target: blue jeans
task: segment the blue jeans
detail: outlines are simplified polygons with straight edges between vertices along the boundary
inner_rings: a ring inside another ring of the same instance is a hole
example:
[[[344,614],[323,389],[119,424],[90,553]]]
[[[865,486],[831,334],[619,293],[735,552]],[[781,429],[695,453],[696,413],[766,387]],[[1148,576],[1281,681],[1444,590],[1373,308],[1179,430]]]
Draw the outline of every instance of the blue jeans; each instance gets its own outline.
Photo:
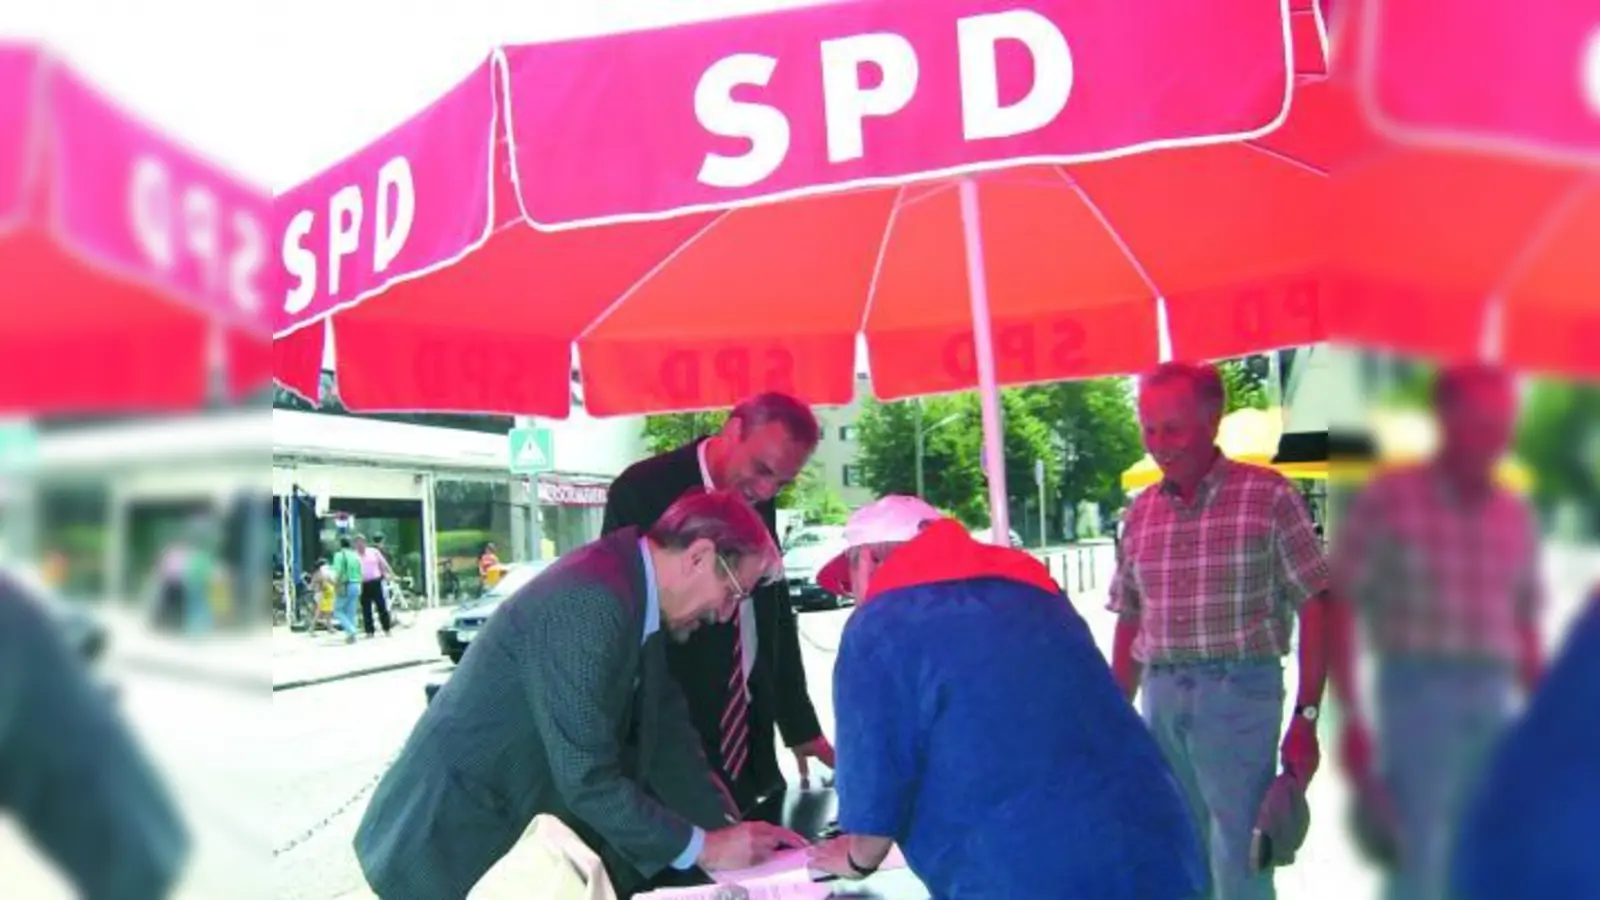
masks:
[[[1272,900],[1275,896],[1271,872],[1253,873],[1250,858],[1251,835],[1261,803],[1276,773],[1285,694],[1282,663],[1277,660],[1151,665],[1146,672],[1142,694],[1144,716],[1162,752],[1183,789],[1203,846],[1208,849],[1212,900]]]
[[[1485,758],[1507,723],[1515,679],[1509,667],[1479,663],[1394,657],[1381,660],[1377,682],[1377,734],[1379,765],[1398,814],[1402,857],[1399,867],[1389,875],[1385,889],[1386,900],[1443,900],[1447,895],[1449,857],[1462,805],[1471,794]]]
[[[354,636],[357,632],[356,618],[360,595],[361,587],[360,583],[348,583],[340,587],[337,591],[334,608],[334,617],[340,628],[347,636]]]

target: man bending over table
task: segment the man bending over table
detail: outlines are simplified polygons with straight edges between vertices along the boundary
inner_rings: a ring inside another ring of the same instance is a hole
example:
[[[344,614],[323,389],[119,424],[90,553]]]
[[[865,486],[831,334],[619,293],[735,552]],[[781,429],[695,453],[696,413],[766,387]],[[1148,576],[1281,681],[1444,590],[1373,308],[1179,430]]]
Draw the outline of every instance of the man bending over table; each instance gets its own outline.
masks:
[[[1206,891],[1206,863],[1179,787],[1145,726],[1124,699],[1089,631],[1041,563],[1026,552],[976,542],[963,527],[915,497],[889,496],[856,512],[846,527],[847,551],[818,573],[821,586],[859,600],[843,635],[835,668],[839,818],[843,836],[813,849],[812,867],[846,878],[863,878],[876,870],[895,842],[930,893],[942,900],[977,898],[1188,900]]]

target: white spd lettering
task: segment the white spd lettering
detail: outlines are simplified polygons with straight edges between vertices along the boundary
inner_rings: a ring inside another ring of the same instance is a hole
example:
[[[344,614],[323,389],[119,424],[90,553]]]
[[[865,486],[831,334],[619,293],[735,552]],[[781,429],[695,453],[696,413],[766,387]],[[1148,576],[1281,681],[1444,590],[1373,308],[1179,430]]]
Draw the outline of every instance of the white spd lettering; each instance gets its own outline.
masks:
[[[1074,79],[1073,57],[1065,37],[1049,18],[1029,10],[1011,10],[962,18],[956,21],[963,139],[970,141],[1018,136],[1045,128],[1060,115],[1070,96]],[[828,162],[848,162],[865,156],[865,120],[891,116],[906,108],[916,94],[920,76],[919,60],[911,42],[896,33],[878,32],[823,41],[819,46]],[[732,98],[736,88],[767,88],[780,62],[772,56],[749,53],[727,56],[708,67],[695,87],[694,106],[698,121],[709,134],[746,141],[750,147],[739,156],[707,152],[696,178],[710,187],[734,189],[752,187],[774,174],[786,160],[791,144],[791,126],[786,114],[770,104]],[[1002,40],[1018,42],[1033,60],[1034,81],[1024,96],[1004,106],[1000,101],[997,49]],[[863,87],[862,69],[869,65],[878,72],[876,87]]]
[[[326,282],[319,282],[319,254],[307,244],[316,225],[317,211],[301,210],[288,222],[281,247],[281,259],[292,280],[284,300],[284,311],[292,315],[307,309],[321,288],[329,298],[339,296],[342,287],[344,259],[361,250],[367,201],[360,185],[346,185],[332,195],[327,204]],[[416,192],[412,169],[408,159],[399,155],[383,165],[378,173],[370,227],[372,253],[371,270],[375,276],[386,272],[404,248],[416,220]]]
[[[1584,46],[1580,77],[1584,101],[1592,115],[1600,116],[1600,26],[1590,31]]]
[[[262,302],[257,280],[265,261],[266,240],[263,225],[246,210],[225,211],[216,194],[202,185],[178,185],[168,167],[155,157],[142,157],[135,161],[130,178],[127,208],[133,235],[147,260],[161,271],[170,272],[185,261],[193,262],[204,294],[224,294],[241,313],[252,314],[259,310]],[[231,234],[225,239],[223,222],[231,222]]]

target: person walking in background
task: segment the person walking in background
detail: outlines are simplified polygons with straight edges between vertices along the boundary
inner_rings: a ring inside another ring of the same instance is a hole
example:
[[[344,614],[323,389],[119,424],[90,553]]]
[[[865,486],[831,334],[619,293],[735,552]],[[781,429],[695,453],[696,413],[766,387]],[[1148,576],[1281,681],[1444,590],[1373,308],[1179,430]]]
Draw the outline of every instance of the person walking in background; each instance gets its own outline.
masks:
[[[794,611],[781,581],[756,591],[730,622],[701,629],[689,642],[668,648],[669,665],[687,697],[691,716],[713,768],[744,812],[786,788],[777,762],[774,723],[794,753],[803,779],[809,776],[809,759],[833,768],[834,750],[824,734],[809,695]],[[726,489],[734,491],[754,505],[776,544],[777,534],[774,497],[801,472],[820,439],[820,429],[809,407],[787,395],[767,392],[735,406],[720,433],[637,463],[622,473],[609,487],[602,532],[608,534],[627,526],[647,529],[675,500],[690,490]]]
[[[1229,460],[1215,445],[1227,395],[1215,367],[1169,362],[1140,379],[1139,414],[1144,443],[1163,473],[1163,481],[1140,494],[1128,508],[1120,556],[1110,589],[1109,608],[1117,614],[1112,669],[1130,702],[1141,686],[1144,717],[1183,788],[1210,860],[1211,896],[1219,900],[1261,900],[1275,896],[1271,871],[1259,871],[1252,850],[1253,830],[1280,761],[1303,793],[1319,766],[1317,720],[1325,679],[1323,618],[1329,569],[1303,501],[1290,481],[1274,471]],[[1298,690],[1293,717],[1279,747],[1285,696],[1283,664],[1297,616],[1300,624]]]
[[[1193,900],[1207,887],[1206,861],[1181,789],[1147,729],[1123,698],[1091,633],[1041,562],[1027,552],[978,542],[960,525],[915,497],[888,496],[853,513],[844,533],[847,550],[818,572],[821,587],[859,602],[844,630],[835,667],[834,702],[837,719],[839,824],[846,834],[812,850],[812,867],[849,879],[872,874],[895,842],[932,895],[941,898],[1095,898],[1099,900]]]
[[[666,869],[744,869],[803,839],[771,824],[737,822],[730,801],[717,790],[665,658],[665,647],[730,618],[756,585],[780,571],[781,561],[762,520],[734,493],[698,491],[675,502],[647,532],[627,527],[569,553],[522,587],[495,611],[455,673],[429,704],[397,759],[378,784],[353,842],[368,883],[381,898],[461,899],[521,838],[536,815],[557,816],[602,857],[617,893],[624,898]]]
[[[361,598],[363,569],[361,558],[352,547],[352,540],[345,535],[339,538],[339,549],[334,555],[331,566],[337,587],[337,593],[334,610],[334,618],[345,635],[347,644],[355,643],[357,634],[356,613]]]
[[[327,558],[319,558],[310,574],[307,586],[314,604],[311,621],[308,628],[308,633],[314,633],[317,627],[333,628],[333,615],[338,593],[338,581]]]
[[[1380,475],[1358,495],[1342,525],[1334,550],[1337,599],[1330,611],[1330,662],[1333,687],[1345,711],[1340,749],[1344,767],[1362,793],[1383,790],[1397,815],[1399,858],[1386,890],[1391,900],[1440,900],[1448,896],[1449,850],[1461,806],[1488,751],[1506,725],[1516,690],[1533,691],[1542,665],[1539,617],[1545,603],[1537,519],[1524,500],[1494,482],[1495,468],[1509,448],[1516,412],[1515,388],[1508,374],[1491,366],[1465,365],[1442,370],[1433,391],[1441,445],[1433,461]],[[1378,661],[1376,730],[1372,732],[1360,686],[1357,619],[1362,621]]]
[[[478,559],[478,572],[482,589],[487,590],[493,588],[500,576],[500,560],[497,554],[495,545],[491,542],[486,542],[483,547]]]
[[[374,610],[385,635],[389,636],[392,632],[392,624],[384,590],[385,579],[394,577],[389,562],[380,548],[368,544],[364,536],[357,534],[354,540],[354,549],[361,563],[360,603],[363,629],[368,638],[375,637]]]

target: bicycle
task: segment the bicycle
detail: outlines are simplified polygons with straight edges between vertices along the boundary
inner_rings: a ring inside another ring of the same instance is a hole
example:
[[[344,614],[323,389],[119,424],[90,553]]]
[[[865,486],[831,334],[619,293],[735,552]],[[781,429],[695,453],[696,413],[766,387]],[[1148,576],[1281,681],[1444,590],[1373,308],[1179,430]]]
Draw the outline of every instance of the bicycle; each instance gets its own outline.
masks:
[[[399,576],[394,578],[386,579],[384,583],[385,601],[388,606],[391,619],[397,628],[402,625],[399,613],[410,613],[413,619],[422,606],[421,598],[410,591],[414,584],[413,579],[408,576]]]

